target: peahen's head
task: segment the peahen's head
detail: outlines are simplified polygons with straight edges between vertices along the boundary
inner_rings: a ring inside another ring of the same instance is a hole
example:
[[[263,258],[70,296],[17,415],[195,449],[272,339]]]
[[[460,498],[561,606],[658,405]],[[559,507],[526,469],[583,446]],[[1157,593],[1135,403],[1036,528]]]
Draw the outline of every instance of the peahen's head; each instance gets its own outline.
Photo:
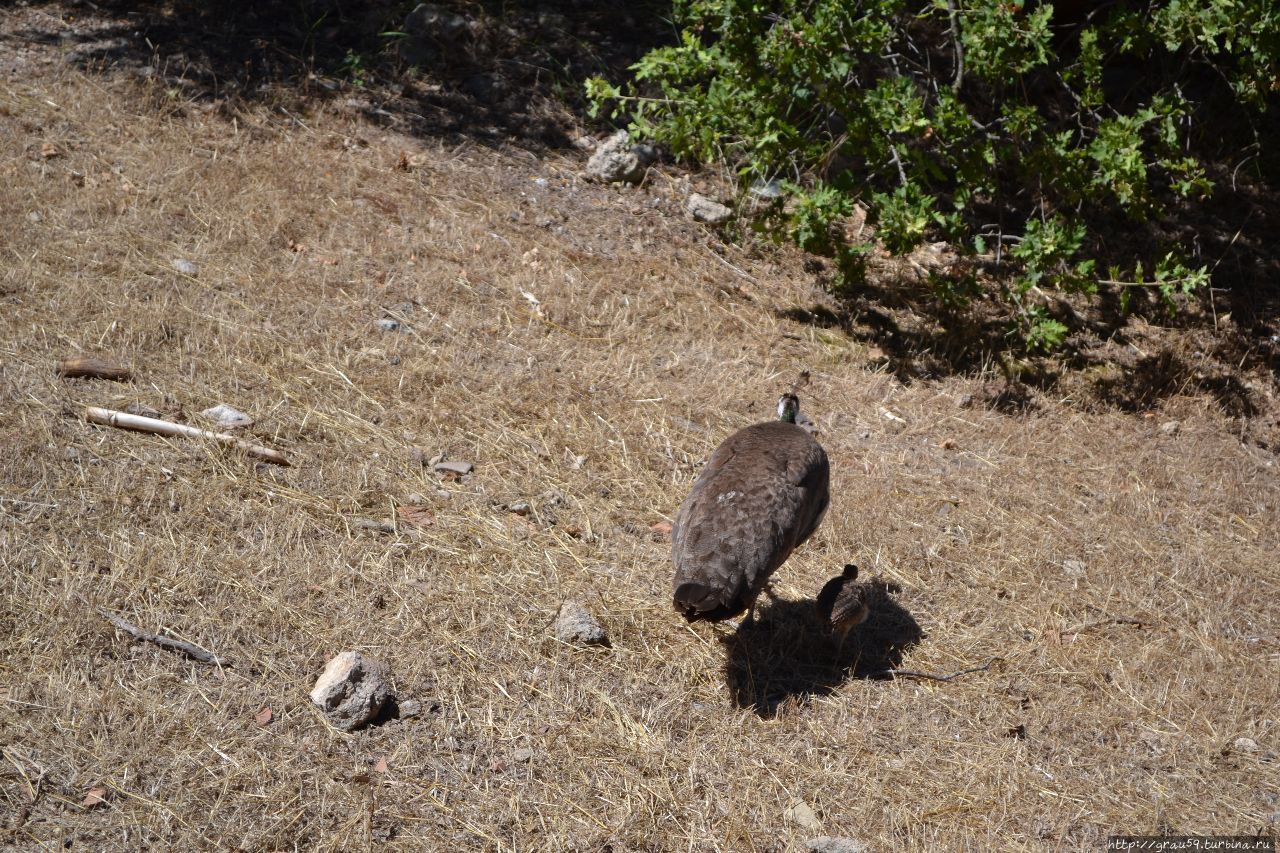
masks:
[[[800,403],[798,397],[792,393],[786,393],[780,397],[777,405],[778,419],[784,422],[795,424],[800,410]]]

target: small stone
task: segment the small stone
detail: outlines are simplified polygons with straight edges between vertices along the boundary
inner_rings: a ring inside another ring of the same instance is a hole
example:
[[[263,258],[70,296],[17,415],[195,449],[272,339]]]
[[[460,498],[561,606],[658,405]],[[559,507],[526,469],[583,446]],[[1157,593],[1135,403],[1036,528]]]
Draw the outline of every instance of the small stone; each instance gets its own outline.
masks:
[[[1172,420],[1161,424],[1160,428],[1161,432],[1167,435],[1173,435],[1179,432],[1181,427],[1180,421]]]
[[[515,750],[512,754],[512,760],[516,763],[527,763],[533,759],[535,752],[532,748],[524,747]]]
[[[358,651],[347,651],[339,654],[329,661],[310,694],[311,701],[320,708],[334,727],[349,731],[361,727],[375,718],[393,694],[387,682],[387,669],[381,663],[365,657]]]
[[[617,183],[638,184],[643,179],[646,167],[651,160],[652,151],[645,146],[629,146],[629,134],[625,130],[621,130],[599,144],[587,163],[586,174],[589,179],[607,183]]]
[[[175,270],[184,275],[194,277],[198,275],[199,271],[199,266],[189,260],[181,259],[173,259],[171,263]]]
[[[868,849],[867,845],[859,841],[845,837],[819,836],[806,841],[806,849],[814,853],[865,853]]]
[[[1086,576],[1087,567],[1085,563],[1079,560],[1073,559],[1069,559],[1062,562],[1062,568],[1065,574],[1074,578],[1082,578]]]
[[[39,212],[35,211],[28,212],[28,219],[32,224],[37,224],[43,220],[43,216]]]
[[[227,429],[244,428],[250,426],[254,423],[253,419],[246,414],[226,404],[220,404],[200,412],[203,418],[214,422],[219,429]]]
[[[694,192],[689,197],[686,203],[686,213],[696,221],[714,225],[721,225],[732,217],[732,210],[725,205]]]
[[[452,473],[460,476],[468,474],[473,470],[473,463],[462,461],[456,461],[442,460],[432,462],[433,469],[438,473]]]
[[[419,700],[413,699],[407,699],[397,702],[398,718],[402,720],[419,716],[423,710],[422,704]]]
[[[609,639],[604,629],[594,617],[579,603],[570,599],[563,603],[555,623],[556,638],[561,642],[585,646],[596,645],[609,645]]]
[[[1234,749],[1241,752],[1253,753],[1259,751],[1259,745],[1254,739],[1246,737],[1240,737],[1235,740],[1233,744]]]
[[[808,804],[802,801],[796,801],[786,812],[786,817],[799,826],[810,831],[815,831],[821,829],[821,823],[814,811]]]
[[[396,332],[400,330],[402,325],[399,320],[392,318],[382,318],[377,321],[378,328],[384,332]]]
[[[526,501],[516,501],[507,505],[508,511],[517,515],[524,516],[529,515],[532,510],[531,505]]]
[[[775,201],[783,196],[783,189],[781,183],[777,180],[756,180],[749,190],[750,195],[757,199],[767,202],[771,202]]]

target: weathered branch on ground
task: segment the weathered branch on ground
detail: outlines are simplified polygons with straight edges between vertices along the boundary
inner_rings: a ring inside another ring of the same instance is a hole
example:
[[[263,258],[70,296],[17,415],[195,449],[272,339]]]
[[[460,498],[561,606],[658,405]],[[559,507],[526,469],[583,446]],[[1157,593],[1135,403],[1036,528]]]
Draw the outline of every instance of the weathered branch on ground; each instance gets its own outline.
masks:
[[[869,674],[873,677],[884,676],[891,676],[895,678],[913,678],[945,682],[950,681],[962,675],[989,670],[999,658],[992,658],[985,664],[944,675],[909,670],[891,669],[883,670]]]
[[[1073,635],[1078,634],[1097,627],[1114,624],[1127,625],[1131,625],[1137,627],[1152,627],[1152,623],[1130,617],[1111,617],[1086,623],[1060,632],[1062,636]]]
[[[120,630],[140,640],[152,643],[164,648],[181,652],[198,661],[221,667],[228,666],[230,662],[188,642],[147,632],[98,606],[97,613]]]
[[[64,378],[78,378],[82,377],[106,379],[118,381],[124,381],[130,379],[131,371],[128,366],[105,362],[97,358],[80,356],[73,356],[60,359],[57,364],[57,374]]]
[[[93,423],[167,436],[210,439],[229,446],[237,447],[250,456],[289,468],[291,464],[282,452],[255,444],[225,433],[214,432],[182,424],[96,407],[87,407],[85,413],[86,420]]]

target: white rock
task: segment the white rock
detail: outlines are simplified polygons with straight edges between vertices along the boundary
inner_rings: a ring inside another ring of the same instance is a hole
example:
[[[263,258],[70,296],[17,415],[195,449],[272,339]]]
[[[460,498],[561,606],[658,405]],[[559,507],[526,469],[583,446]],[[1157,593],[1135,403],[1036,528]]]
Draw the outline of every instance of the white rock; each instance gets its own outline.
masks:
[[[219,429],[227,429],[242,428],[250,426],[254,423],[253,419],[246,414],[226,404],[220,404],[200,412],[201,416],[214,422]]]
[[[599,144],[587,163],[586,174],[589,179],[610,183],[621,182],[635,184],[640,183],[644,176],[645,168],[652,159],[652,150],[646,146],[630,146],[628,131],[621,130]]]
[[[814,811],[808,804],[802,801],[795,801],[786,811],[786,818],[806,830],[815,831],[821,829],[821,823]]]
[[[1240,737],[1235,740],[1233,745],[1236,750],[1243,752],[1248,752],[1250,753],[1259,751],[1259,746],[1255,739],[1245,737]]]
[[[609,641],[605,630],[593,616],[579,603],[570,599],[563,603],[555,624],[556,638],[562,642],[580,645],[608,645]]]
[[[402,325],[399,320],[392,318],[382,318],[377,321],[377,324],[380,330],[386,332],[395,332],[400,330]]]
[[[732,210],[725,205],[697,193],[692,193],[686,203],[686,213],[696,221],[718,226],[729,220],[732,215]]]
[[[846,837],[819,836],[806,841],[806,848],[813,853],[865,853],[869,849],[865,843]]]
[[[310,694],[311,701],[320,708],[335,727],[347,730],[353,730],[373,720],[393,694],[386,680],[388,674],[385,666],[354,651],[346,651],[339,654],[329,661]]]
[[[182,259],[173,259],[171,263],[175,270],[184,275],[195,277],[199,272],[199,267],[194,263],[188,260]]]

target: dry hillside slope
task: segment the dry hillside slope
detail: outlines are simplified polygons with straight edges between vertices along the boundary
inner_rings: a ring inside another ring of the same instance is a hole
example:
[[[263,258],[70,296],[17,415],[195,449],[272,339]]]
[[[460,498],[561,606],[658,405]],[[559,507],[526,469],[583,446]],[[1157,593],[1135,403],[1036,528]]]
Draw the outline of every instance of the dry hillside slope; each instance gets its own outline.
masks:
[[[665,177],[630,192],[581,183],[578,161],[416,141],[364,123],[337,103],[309,114],[200,108],[154,82],[84,73],[49,64],[0,82],[0,597],[0,843],[14,849],[795,850],[817,835],[852,836],[875,850],[1096,849],[1111,832],[1274,832],[1280,817],[1279,481],[1274,454],[1245,442],[1209,398],[1173,395],[1147,416],[1082,410],[1051,398],[1023,416],[988,409],[981,377],[900,384],[844,333],[788,319],[823,298],[794,256],[724,249],[678,214],[680,196]],[[778,393],[806,368],[814,378],[803,399],[831,459],[833,504],[819,532],[780,569],[760,627],[729,640],[672,612],[669,545],[650,525],[670,518],[707,455],[733,429],[768,416]],[[326,659],[350,647],[387,662],[399,694],[424,710],[350,735],[328,728],[306,695]],[[254,439],[288,453],[294,467],[264,465],[199,441],[160,438],[85,424],[82,407],[143,405],[183,422],[222,401],[255,417]],[[816,634],[811,598],[848,561],[882,584],[872,615],[837,653]],[[550,624],[565,597],[581,600],[609,630],[612,647],[584,650],[556,642]],[[217,652],[231,664],[214,668],[126,636],[94,613],[95,606]],[[57,378],[56,359],[77,354],[124,360],[134,368],[129,382]],[[440,453],[476,465],[462,480],[443,480],[422,462]],[[992,664],[948,682],[873,676],[888,668],[939,674]]]

